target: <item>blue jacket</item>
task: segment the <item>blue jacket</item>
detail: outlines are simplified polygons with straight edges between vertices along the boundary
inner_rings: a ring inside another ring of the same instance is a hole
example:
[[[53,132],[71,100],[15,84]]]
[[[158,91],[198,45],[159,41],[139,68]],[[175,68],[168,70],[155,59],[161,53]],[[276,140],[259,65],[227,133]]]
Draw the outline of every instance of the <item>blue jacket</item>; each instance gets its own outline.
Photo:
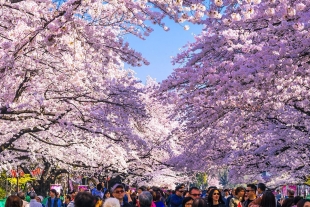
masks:
[[[165,207],[165,204],[161,201],[156,201],[158,202],[154,202],[156,206],[157,207]]]
[[[62,203],[61,205],[61,200],[57,198],[53,198],[49,197],[46,203],[46,207],[61,207]],[[50,203],[48,202],[51,201]],[[57,202],[54,202],[55,201]]]
[[[231,200],[233,196],[229,196],[226,200],[225,205],[227,207],[229,207],[230,200]]]
[[[104,193],[103,192],[96,189],[92,190],[92,195],[96,197],[98,196],[102,199],[103,199]]]
[[[183,197],[179,196],[178,196],[175,194],[173,194],[170,199],[170,206],[173,207],[182,207],[182,205]]]

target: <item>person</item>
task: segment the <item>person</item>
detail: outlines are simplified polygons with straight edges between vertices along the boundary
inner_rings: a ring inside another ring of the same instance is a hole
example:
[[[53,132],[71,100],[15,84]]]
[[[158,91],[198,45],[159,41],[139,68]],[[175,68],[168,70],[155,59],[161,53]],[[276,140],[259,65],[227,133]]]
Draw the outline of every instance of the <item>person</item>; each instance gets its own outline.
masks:
[[[270,191],[266,191],[261,198],[260,207],[276,207],[275,197],[273,193]]]
[[[235,196],[231,199],[230,200],[229,207],[241,207],[242,205],[241,200],[243,197],[245,193],[245,189],[242,187],[240,186],[236,188],[235,191]]]
[[[248,207],[250,203],[256,199],[256,193],[257,189],[256,185],[252,184],[248,184],[246,190],[246,194],[245,194],[247,197],[247,201],[246,199],[243,203],[243,207]]]
[[[191,187],[189,190],[189,195],[193,200],[197,198],[201,197],[201,192],[199,188],[195,187]]]
[[[173,190],[168,190],[166,194],[166,198],[165,203],[167,207],[172,207],[170,205],[170,201],[173,194],[175,194],[175,191]]]
[[[268,205],[270,205],[269,207],[276,207],[277,205],[275,195],[270,191],[266,191],[261,195],[263,196],[258,197],[253,201],[249,204],[249,207],[258,207],[256,206],[262,207],[264,204],[264,207],[268,207]],[[263,197],[265,203],[261,203],[263,202]],[[269,202],[270,204],[267,203]],[[265,195],[266,193],[266,197]],[[272,199],[273,197],[273,201]]]
[[[5,203],[5,207],[21,207],[23,206],[23,202],[21,198],[20,197],[15,195],[12,195],[8,197]]]
[[[304,199],[300,200],[297,204],[297,207],[310,207],[310,200],[308,199]]]
[[[97,188],[92,191],[92,195],[96,197],[99,196],[102,200],[104,195],[104,194],[102,190],[103,190],[103,188],[102,183],[98,183],[96,187]]]
[[[280,200],[282,196],[281,193],[279,189],[277,189],[276,192],[276,197],[277,201],[281,201]]]
[[[63,206],[64,207],[68,207],[68,206],[71,201],[71,195],[67,195],[65,196],[65,200]]]
[[[257,197],[261,197],[264,193],[266,190],[266,185],[263,183],[258,183],[257,188],[257,193],[258,193]]]
[[[41,203],[42,207],[45,207],[44,203],[43,205],[42,202],[44,200],[43,196],[39,196],[41,195],[37,196],[35,197],[37,198],[35,198],[37,202]]]
[[[128,198],[128,202],[124,201],[125,192],[124,187],[122,184],[116,184],[111,188],[112,196],[115,198],[119,200],[121,206],[124,207],[133,207],[131,198],[129,192],[126,192]]]
[[[61,201],[60,199],[56,197],[57,193],[57,191],[55,189],[51,189],[49,194],[50,196],[47,201],[46,203],[46,207],[61,207]]]
[[[95,207],[95,197],[89,192],[78,192],[75,197],[74,203],[75,207]]]
[[[156,207],[165,207],[165,205],[161,200],[161,195],[159,191],[153,191],[152,193],[154,204],[155,202]]]
[[[30,198],[29,207],[42,207],[42,204],[39,202],[37,202],[36,197],[36,196],[35,192],[30,192],[29,196]]]
[[[162,189],[158,188],[157,188],[156,192],[157,190],[160,194],[161,196],[160,200],[163,201],[161,202],[165,204],[166,199],[165,194],[165,193]]]
[[[29,207],[29,203],[25,200],[26,196],[25,198],[25,193],[21,191],[17,193],[17,196],[21,199],[22,199],[23,204],[22,207]]]
[[[288,198],[287,198],[281,203],[280,203],[282,207],[292,207],[294,204],[294,197],[295,191],[291,189],[288,189],[287,192]]]
[[[209,194],[212,189],[217,189],[217,187],[215,186],[212,186],[208,187],[205,197],[207,201],[207,199]]]
[[[104,193],[103,199],[104,201],[109,198],[111,197],[109,189],[108,191],[107,189]]]
[[[74,189],[72,192],[71,190],[70,196],[71,194],[71,199],[68,205],[68,207],[75,207],[74,203],[75,204],[74,200],[75,202],[75,197],[77,193]]]
[[[231,194],[227,199],[227,201],[225,207],[229,207],[230,200],[235,196],[235,189],[231,189]]]
[[[297,207],[297,203],[304,198],[300,196],[296,196],[295,198],[294,196],[294,203],[293,207]]]
[[[139,195],[144,191],[147,191],[148,190],[146,186],[140,186],[137,190],[137,198],[138,196]],[[139,201],[140,200],[136,199],[136,201],[135,205],[132,206],[136,206],[139,207],[140,206]]]
[[[175,194],[175,191],[171,190],[170,193],[168,190],[168,194],[166,199],[166,203],[167,207],[171,207],[171,205],[170,201],[173,194]]]
[[[114,198],[107,198],[104,203],[103,206],[104,207],[120,207],[120,203],[118,199]]]
[[[192,207],[207,207],[207,201],[205,199],[201,198],[197,198],[193,200]]]
[[[96,196],[95,199],[95,207],[102,207],[103,203],[103,201],[101,197],[100,196]]]
[[[142,193],[143,191],[147,191],[147,188],[144,186],[140,186],[137,191],[138,195]]]
[[[131,198],[133,206],[136,206],[137,204],[137,193],[134,191],[133,191],[130,196],[131,196]]]
[[[231,196],[229,193],[229,190],[228,189],[224,189],[224,193],[223,200],[225,204],[226,207],[227,202],[227,198]]]
[[[181,207],[182,205],[183,197],[182,197],[184,190],[182,186],[177,186],[175,189],[175,194],[172,195],[170,199],[170,206],[173,207]]]
[[[148,191],[144,191],[140,193],[138,197],[139,202],[140,206],[141,207],[150,207],[152,206],[153,198],[152,194]]]
[[[28,196],[30,196],[30,193],[35,193],[34,188],[33,187],[29,187],[27,193]]]
[[[192,207],[193,201],[194,199],[191,197],[187,197],[183,199],[182,203],[182,207]]]
[[[217,189],[212,189],[208,194],[207,202],[207,206],[210,207],[225,207],[225,204],[222,198],[222,196],[219,190]]]

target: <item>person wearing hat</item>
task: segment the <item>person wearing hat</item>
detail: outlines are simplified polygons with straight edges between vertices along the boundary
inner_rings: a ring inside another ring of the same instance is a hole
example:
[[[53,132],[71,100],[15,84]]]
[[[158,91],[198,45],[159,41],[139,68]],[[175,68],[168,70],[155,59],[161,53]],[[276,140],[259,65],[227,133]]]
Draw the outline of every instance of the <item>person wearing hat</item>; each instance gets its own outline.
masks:
[[[124,186],[121,184],[115,184],[111,189],[112,196],[117,199],[119,200],[121,207],[133,207],[131,197],[129,192],[125,192]],[[125,202],[124,199],[125,194],[127,194],[128,200],[128,202]]]
[[[47,201],[46,206],[47,207],[61,207],[61,201],[60,199],[56,197],[57,193],[58,192],[54,189],[51,189],[49,194],[50,196]]]
[[[39,195],[40,196],[36,196],[36,198],[35,198],[37,202],[41,203],[42,207],[45,207],[44,203],[43,205],[42,202],[44,200],[43,196]]]
[[[36,196],[35,192],[30,192],[29,194],[30,198],[29,207],[42,207],[42,204],[38,202],[37,203]]]

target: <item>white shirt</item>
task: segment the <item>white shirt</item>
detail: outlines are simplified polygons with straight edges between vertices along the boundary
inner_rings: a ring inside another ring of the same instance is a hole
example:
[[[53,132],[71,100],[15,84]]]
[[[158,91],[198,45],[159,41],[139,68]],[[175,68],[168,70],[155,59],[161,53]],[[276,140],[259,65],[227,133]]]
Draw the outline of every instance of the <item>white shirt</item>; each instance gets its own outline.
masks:
[[[23,203],[22,207],[29,207],[29,203],[27,201],[23,200],[22,199]]]

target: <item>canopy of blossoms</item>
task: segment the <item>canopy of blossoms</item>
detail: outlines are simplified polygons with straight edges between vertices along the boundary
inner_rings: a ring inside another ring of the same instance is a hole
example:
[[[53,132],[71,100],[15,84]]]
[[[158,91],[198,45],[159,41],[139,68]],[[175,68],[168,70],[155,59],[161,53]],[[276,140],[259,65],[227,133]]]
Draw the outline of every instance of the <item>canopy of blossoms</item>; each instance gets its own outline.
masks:
[[[188,44],[178,56],[174,58],[174,63],[179,66],[174,71],[162,84],[159,92],[165,102],[175,105],[174,119],[183,124],[175,132],[183,142],[184,150],[183,154],[172,159],[171,163],[180,168],[189,168],[195,170],[206,170],[211,172],[223,167],[229,167],[231,179],[237,182],[243,180],[245,174],[248,180],[256,180],[257,176],[266,171],[270,173],[272,178],[276,177],[297,182],[304,179],[309,171],[310,143],[309,139],[310,121],[310,78],[309,54],[310,38],[309,34],[310,20],[310,2],[305,0],[268,0],[264,1],[256,0],[217,0],[210,3],[210,17],[202,20],[205,27],[194,43]]]

